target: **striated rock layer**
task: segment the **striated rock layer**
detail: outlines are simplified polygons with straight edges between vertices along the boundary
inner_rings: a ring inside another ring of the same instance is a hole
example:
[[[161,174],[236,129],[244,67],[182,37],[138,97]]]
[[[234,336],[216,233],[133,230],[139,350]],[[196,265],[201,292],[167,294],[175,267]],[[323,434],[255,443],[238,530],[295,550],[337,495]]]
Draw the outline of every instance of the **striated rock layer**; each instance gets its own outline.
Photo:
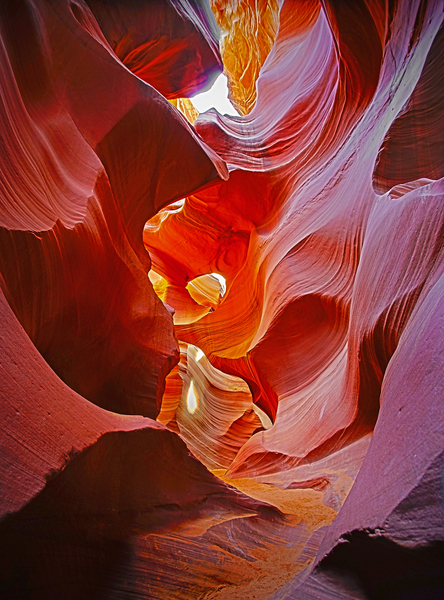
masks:
[[[298,599],[323,598],[441,598],[444,588],[442,569],[444,529],[443,469],[444,253],[443,105],[444,7],[442,0],[335,2],[331,0],[227,1],[6,0],[0,12],[0,288],[0,417],[0,594],[2,598]],[[222,68],[229,75],[231,98],[244,117],[222,116],[213,109],[197,117],[191,96],[209,87]]]

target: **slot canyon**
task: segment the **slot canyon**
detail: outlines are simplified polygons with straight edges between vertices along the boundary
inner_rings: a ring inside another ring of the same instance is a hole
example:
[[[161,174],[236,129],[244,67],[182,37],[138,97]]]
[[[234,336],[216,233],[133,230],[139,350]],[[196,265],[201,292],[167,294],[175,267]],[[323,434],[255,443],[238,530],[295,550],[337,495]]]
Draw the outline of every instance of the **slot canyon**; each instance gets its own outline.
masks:
[[[2,0],[0,8],[0,407],[0,599],[7,600],[443,600],[444,583],[444,0]],[[233,115],[197,110],[192,97],[209,89],[221,73],[226,74]]]

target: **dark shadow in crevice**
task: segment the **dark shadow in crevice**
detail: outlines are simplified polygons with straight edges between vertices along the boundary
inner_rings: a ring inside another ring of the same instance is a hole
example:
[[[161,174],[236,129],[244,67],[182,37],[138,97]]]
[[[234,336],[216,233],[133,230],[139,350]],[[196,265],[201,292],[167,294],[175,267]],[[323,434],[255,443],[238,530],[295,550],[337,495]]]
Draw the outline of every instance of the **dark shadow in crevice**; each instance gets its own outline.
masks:
[[[357,583],[369,600],[444,600],[444,542],[440,541],[423,546],[410,547],[402,546],[379,534],[369,530],[364,531],[354,531],[344,536],[339,544],[321,562],[313,575],[325,574],[334,579],[338,588],[342,580],[345,587],[351,581]]]
[[[174,540],[180,539],[186,545],[188,536],[200,535],[212,524],[220,521],[254,516],[285,526],[285,519],[277,509],[250,498],[231,488],[215,477],[189,453],[187,447],[174,433],[157,427],[104,433],[98,441],[74,456],[61,472],[49,478],[44,489],[20,511],[4,519],[0,524],[0,600],[84,600],[158,598],[147,594],[151,586],[163,587],[158,570],[172,568],[177,557]],[[172,539],[170,549],[159,559],[153,546],[158,536]],[[144,565],[141,573],[134,564]]]

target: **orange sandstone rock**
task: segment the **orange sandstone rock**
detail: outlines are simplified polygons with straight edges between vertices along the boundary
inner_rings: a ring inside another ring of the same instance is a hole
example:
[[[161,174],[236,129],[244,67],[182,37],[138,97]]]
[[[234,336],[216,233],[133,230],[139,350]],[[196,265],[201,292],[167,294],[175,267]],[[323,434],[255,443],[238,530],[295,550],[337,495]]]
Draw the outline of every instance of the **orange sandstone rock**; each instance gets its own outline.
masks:
[[[222,31],[222,50],[234,100],[245,116],[227,117],[212,109],[196,119],[187,97],[207,87],[222,68],[213,19],[203,4],[191,1],[13,0],[4,2],[0,19],[0,120],[1,450],[0,595],[6,597],[109,598],[297,598],[401,597],[408,588],[434,598],[442,589],[443,326],[442,83],[442,0],[401,2],[361,1],[212,2]]]

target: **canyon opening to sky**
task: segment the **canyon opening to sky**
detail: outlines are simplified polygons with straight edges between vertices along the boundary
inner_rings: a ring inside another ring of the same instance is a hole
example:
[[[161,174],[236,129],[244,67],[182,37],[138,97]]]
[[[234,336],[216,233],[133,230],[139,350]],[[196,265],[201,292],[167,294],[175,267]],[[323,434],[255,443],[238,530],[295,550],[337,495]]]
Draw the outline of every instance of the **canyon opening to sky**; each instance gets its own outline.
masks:
[[[7,600],[441,600],[444,596],[444,49],[444,0],[4,0],[0,9],[0,371],[0,598]]]

